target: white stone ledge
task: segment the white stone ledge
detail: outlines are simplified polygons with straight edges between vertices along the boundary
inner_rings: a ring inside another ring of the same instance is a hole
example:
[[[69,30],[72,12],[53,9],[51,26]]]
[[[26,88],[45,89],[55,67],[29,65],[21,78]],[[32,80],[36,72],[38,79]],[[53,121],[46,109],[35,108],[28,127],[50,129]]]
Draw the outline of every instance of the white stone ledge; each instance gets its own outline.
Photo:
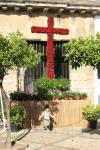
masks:
[[[0,2],[0,7],[4,7],[5,6],[9,8],[12,7],[16,7],[23,8],[21,7],[25,8],[25,9],[29,7],[34,8],[49,8],[49,10],[55,9],[59,10],[57,9],[70,10],[68,11],[72,10],[70,11],[74,10],[77,11],[77,10],[81,12],[81,11],[85,10],[83,11],[95,11],[100,12],[100,6],[93,6],[95,7],[91,6],[92,7],[88,6],[79,6],[75,5],[77,6],[73,6],[69,5],[69,7],[67,3],[65,4],[63,4],[59,3],[61,4],[55,3],[40,3],[42,2],[36,3],[37,2],[31,3],[27,3],[29,2],[23,3],[8,2],[10,3],[2,2]]]

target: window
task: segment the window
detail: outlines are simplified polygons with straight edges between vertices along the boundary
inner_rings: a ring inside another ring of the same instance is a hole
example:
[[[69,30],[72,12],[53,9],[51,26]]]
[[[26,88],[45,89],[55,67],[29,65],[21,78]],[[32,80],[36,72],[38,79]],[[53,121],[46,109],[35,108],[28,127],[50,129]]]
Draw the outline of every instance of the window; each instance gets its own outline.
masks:
[[[27,69],[25,73],[25,79],[24,77],[25,83],[24,88],[25,86],[25,91],[29,92],[33,92],[34,90],[33,86],[33,82],[37,79],[43,76],[43,75],[47,75],[47,64],[46,66],[47,60],[46,52],[47,46],[47,42],[43,41],[28,41],[29,43],[33,45],[34,49],[42,53],[44,55],[42,55],[40,63],[39,63],[35,69]],[[55,41],[54,44],[54,55],[55,53],[54,60],[54,72],[55,78],[69,78],[69,67],[68,62],[65,62],[64,59],[64,55],[63,57],[64,52],[64,48],[63,43],[64,45],[65,41]]]

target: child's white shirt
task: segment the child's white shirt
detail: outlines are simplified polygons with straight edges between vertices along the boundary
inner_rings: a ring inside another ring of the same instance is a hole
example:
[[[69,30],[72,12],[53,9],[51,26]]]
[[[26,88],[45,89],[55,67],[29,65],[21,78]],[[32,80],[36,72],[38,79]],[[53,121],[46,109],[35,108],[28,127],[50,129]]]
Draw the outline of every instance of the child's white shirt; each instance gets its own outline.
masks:
[[[51,117],[53,118],[53,117],[50,112],[51,111],[46,112],[48,111],[44,111],[40,117],[40,119],[43,118],[45,120],[50,120],[50,116]]]

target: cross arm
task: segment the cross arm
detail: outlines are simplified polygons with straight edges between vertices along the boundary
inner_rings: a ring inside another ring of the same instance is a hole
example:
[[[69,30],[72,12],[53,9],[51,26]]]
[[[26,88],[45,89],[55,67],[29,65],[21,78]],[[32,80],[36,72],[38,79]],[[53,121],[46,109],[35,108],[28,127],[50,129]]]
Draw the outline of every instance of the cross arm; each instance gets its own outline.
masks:
[[[69,30],[68,29],[64,29],[54,28],[53,31],[54,34],[58,34],[63,35],[69,34]]]
[[[31,28],[31,32],[34,33],[48,33],[48,28],[46,27],[40,27],[32,26]]]

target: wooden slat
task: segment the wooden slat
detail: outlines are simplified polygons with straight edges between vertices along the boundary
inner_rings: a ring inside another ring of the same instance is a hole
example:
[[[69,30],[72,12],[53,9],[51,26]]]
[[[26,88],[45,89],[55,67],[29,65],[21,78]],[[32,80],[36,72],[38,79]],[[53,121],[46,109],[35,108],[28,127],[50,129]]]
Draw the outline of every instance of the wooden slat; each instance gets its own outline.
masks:
[[[48,103],[50,106],[51,110],[53,113],[55,120],[55,122],[58,123],[54,126],[60,127],[58,126],[78,127],[85,127],[87,126],[87,122],[83,119],[82,114],[82,108],[83,106],[91,103],[91,101],[87,100],[58,100],[52,101],[48,100],[50,101],[38,101],[28,102],[30,101],[24,102],[26,101],[20,102],[16,102],[19,103],[22,105],[24,105],[26,110],[27,110],[28,114],[29,117],[26,120],[26,121],[28,125],[29,126],[30,126],[29,122],[31,122],[31,125],[34,126],[40,125],[40,121],[39,123],[38,119],[39,116],[43,110],[45,103]],[[31,119],[30,121],[30,117],[31,115]],[[27,121],[28,119],[28,123]]]

